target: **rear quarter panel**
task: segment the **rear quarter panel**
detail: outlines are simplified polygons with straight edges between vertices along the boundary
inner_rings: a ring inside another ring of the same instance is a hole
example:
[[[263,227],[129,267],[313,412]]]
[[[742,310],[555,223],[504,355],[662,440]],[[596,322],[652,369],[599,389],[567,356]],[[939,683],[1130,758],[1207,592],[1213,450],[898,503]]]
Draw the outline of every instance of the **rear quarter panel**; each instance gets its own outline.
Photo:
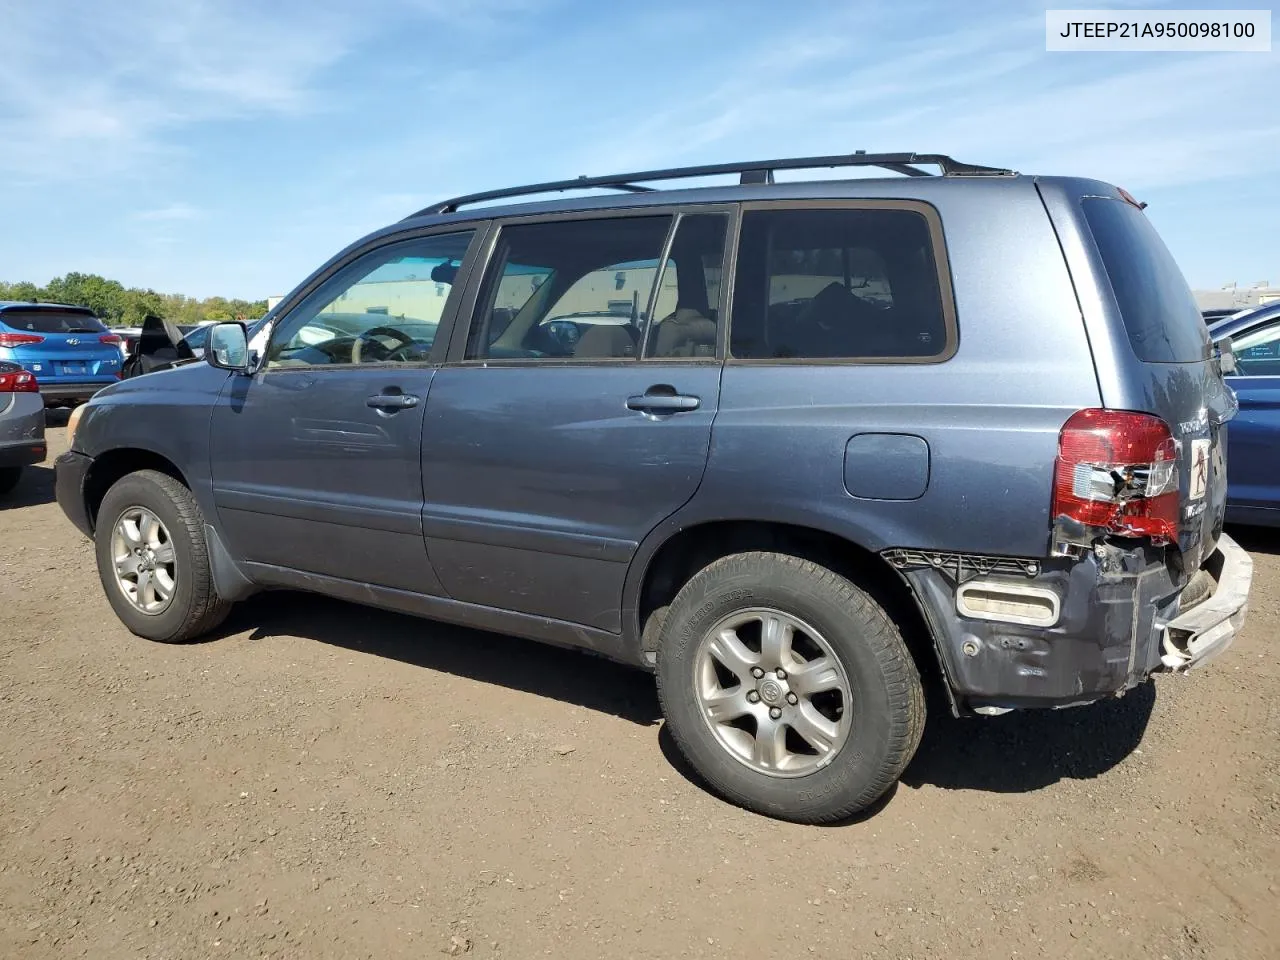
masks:
[[[1014,181],[882,182],[888,196],[930,202],[941,216],[957,314],[958,346],[951,359],[936,364],[789,364],[729,361],[724,371],[720,411],[714,424],[709,466],[699,494],[672,523],[681,526],[717,519],[771,519],[828,530],[871,550],[901,547],[1042,558],[1048,549],[1052,479],[1059,427],[1074,410],[1099,404],[1098,385],[1075,293],[1055,234],[1033,181],[1020,177]],[[929,449],[927,487],[913,499],[858,499],[846,491],[844,451],[854,434],[884,432],[922,437]]]

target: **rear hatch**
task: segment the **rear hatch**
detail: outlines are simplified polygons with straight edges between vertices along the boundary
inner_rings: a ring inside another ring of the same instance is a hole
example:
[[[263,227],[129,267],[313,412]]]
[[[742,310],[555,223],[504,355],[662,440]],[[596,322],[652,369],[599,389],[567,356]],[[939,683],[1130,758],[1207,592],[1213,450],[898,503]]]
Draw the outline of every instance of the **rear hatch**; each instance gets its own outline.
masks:
[[[32,305],[0,311],[0,343],[9,347],[11,359],[36,375],[41,384],[61,382],[87,382],[115,378],[120,368],[121,357],[118,336],[112,333],[88,310],[69,307]]]
[[[1174,259],[1141,208],[1125,197],[1084,196],[1079,201],[1111,286],[1115,304],[1137,363],[1126,367],[1125,407],[1156,415],[1167,424],[1176,443],[1179,489],[1177,537],[1187,570],[1194,570],[1214,549],[1222,528],[1226,499],[1225,426],[1237,411],[1235,396],[1225,384],[1198,306]]]

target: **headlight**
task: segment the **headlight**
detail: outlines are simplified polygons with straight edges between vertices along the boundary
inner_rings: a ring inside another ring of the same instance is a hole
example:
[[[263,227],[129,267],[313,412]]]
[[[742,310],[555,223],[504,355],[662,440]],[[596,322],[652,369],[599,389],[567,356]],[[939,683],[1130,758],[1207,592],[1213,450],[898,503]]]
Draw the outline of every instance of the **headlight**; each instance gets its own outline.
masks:
[[[66,427],[66,436],[67,444],[69,449],[73,447],[75,434],[77,427],[85,408],[85,404],[81,404],[74,407],[69,415]]]

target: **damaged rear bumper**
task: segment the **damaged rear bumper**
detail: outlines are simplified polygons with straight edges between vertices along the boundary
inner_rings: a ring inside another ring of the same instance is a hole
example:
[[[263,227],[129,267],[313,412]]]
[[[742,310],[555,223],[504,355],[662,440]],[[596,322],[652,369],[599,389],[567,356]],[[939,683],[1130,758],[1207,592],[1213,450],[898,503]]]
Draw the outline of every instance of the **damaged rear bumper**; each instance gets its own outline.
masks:
[[[1133,541],[1102,541],[1082,556],[1041,560],[942,555],[900,550],[886,551],[886,557],[909,583],[925,614],[956,713],[997,713],[1016,708],[1073,706],[1115,695],[1143,683],[1156,671],[1188,669],[1210,660],[1228,646],[1244,621],[1253,565],[1248,555],[1225,534],[1204,566],[1217,584],[1212,594],[1189,610],[1181,610],[1181,596],[1187,582],[1165,549]]]
[[[1253,558],[1226,534],[1220,537],[1215,553],[1205,565],[1218,584],[1210,597],[1189,610],[1180,613],[1163,626],[1161,662],[1164,668],[1174,671],[1185,671],[1206,663],[1228,648],[1245,621],[1252,578]]]

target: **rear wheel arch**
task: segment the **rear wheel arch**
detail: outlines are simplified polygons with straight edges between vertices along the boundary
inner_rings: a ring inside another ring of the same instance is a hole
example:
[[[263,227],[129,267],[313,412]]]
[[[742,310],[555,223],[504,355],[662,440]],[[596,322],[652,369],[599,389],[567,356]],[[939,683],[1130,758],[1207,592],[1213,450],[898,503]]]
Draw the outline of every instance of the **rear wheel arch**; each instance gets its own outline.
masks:
[[[876,553],[850,539],[817,527],[772,521],[716,520],[676,529],[640,555],[628,581],[623,623],[641,662],[653,665],[666,608],[692,576],[724,556],[753,551],[780,553],[810,561],[844,577],[869,593],[896,623],[922,677],[930,681],[940,680],[942,667],[921,604],[902,576]]]

